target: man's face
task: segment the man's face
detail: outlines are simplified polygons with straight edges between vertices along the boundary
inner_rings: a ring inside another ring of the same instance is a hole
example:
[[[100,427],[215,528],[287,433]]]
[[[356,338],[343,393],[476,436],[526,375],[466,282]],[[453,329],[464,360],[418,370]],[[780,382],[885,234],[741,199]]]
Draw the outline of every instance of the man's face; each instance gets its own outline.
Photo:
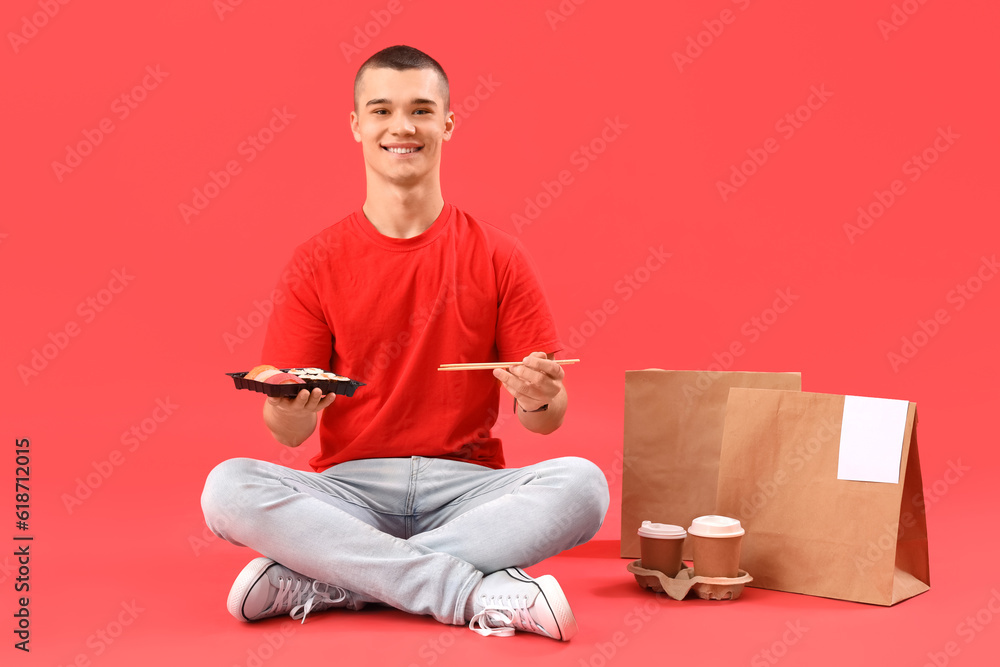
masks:
[[[454,126],[454,115],[446,108],[441,79],[435,71],[430,69],[395,70],[386,68],[371,68],[363,74],[355,111],[351,113],[351,126],[355,139],[362,144],[364,157],[370,178],[373,172],[390,182],[402,185],[418,183],[429,176],[436,177],[440,164],[442,143],[450,139]]]

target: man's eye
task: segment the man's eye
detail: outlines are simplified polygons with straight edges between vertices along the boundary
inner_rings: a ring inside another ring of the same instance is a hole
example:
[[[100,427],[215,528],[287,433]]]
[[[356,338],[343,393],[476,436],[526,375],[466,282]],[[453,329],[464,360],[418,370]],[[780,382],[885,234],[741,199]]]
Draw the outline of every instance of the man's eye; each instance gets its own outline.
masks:
[[[421,114],[425,114],[430,113],[430,110],[424,109],[418,109],[414,111],[414,113]]]
[[[387,114],[389,112],[385,109],[377,109],[373,111],[374,114],[383,115]]]

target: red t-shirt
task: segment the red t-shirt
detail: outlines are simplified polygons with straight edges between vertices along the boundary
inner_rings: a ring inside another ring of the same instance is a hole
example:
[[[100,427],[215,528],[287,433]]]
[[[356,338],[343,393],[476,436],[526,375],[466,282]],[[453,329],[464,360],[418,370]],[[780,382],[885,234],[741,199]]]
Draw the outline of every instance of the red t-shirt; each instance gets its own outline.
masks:
[[[321,452],[309,462],[317,472],[344,461],[369,458],[421,456],[460,459],[498,469],[505,465],[500,440],[489,433],[497,417],[501,387],[490,371],[437,371],[441,363],[519,360],[533,351],[556,352],[561,348],[554,322],[533,264],[518,240],[446,203],[431,227],[415,238],[399,239],[382,236],[359,210],[299,246],[279,282],[280,293],[268,325],[261,362],[281,367],[320,367],[366,383],[350,398],[341,396],[321,414],[320,427]]]

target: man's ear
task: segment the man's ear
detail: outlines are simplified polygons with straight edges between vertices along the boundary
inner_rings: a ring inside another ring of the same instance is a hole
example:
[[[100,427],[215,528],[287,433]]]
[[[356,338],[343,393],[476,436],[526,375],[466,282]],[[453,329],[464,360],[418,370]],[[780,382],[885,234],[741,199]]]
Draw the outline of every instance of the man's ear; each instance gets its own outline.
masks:
[[[356,112],[352,111],[350,114],[350,124],[351,130],[356,142],[361,142],[361,137],[359,127],[358,116]]]
[[[445,126],[445,130],[442,136],[442,140],[448,141],[452,136],[455,127],[456,121],[455,115],[453,111],[449,111],[446,117]]]

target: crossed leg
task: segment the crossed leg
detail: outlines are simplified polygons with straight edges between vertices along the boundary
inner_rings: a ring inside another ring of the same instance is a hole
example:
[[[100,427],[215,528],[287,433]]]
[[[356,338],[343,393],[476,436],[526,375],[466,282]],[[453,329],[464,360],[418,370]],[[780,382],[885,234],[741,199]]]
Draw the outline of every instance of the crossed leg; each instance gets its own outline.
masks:
[[[303,472],[252,459],[233,459],[219,464],[208,477],[201,501],[208,526],[219,536],[235,544],[247,546],[303,575],[350,591],[354,603],[381,602],[414,614],[429,614],[442,623],[459,624],[467,619],[470,595],[484,575],[507,567],[525,567],[591,539],[601,525],[610,499],[603,473],[588,460],[572,457],[555,459],[523,468],[494,470],[463,462],[415,457],[406,459],[373,459],[343,463],[320,473]]]

